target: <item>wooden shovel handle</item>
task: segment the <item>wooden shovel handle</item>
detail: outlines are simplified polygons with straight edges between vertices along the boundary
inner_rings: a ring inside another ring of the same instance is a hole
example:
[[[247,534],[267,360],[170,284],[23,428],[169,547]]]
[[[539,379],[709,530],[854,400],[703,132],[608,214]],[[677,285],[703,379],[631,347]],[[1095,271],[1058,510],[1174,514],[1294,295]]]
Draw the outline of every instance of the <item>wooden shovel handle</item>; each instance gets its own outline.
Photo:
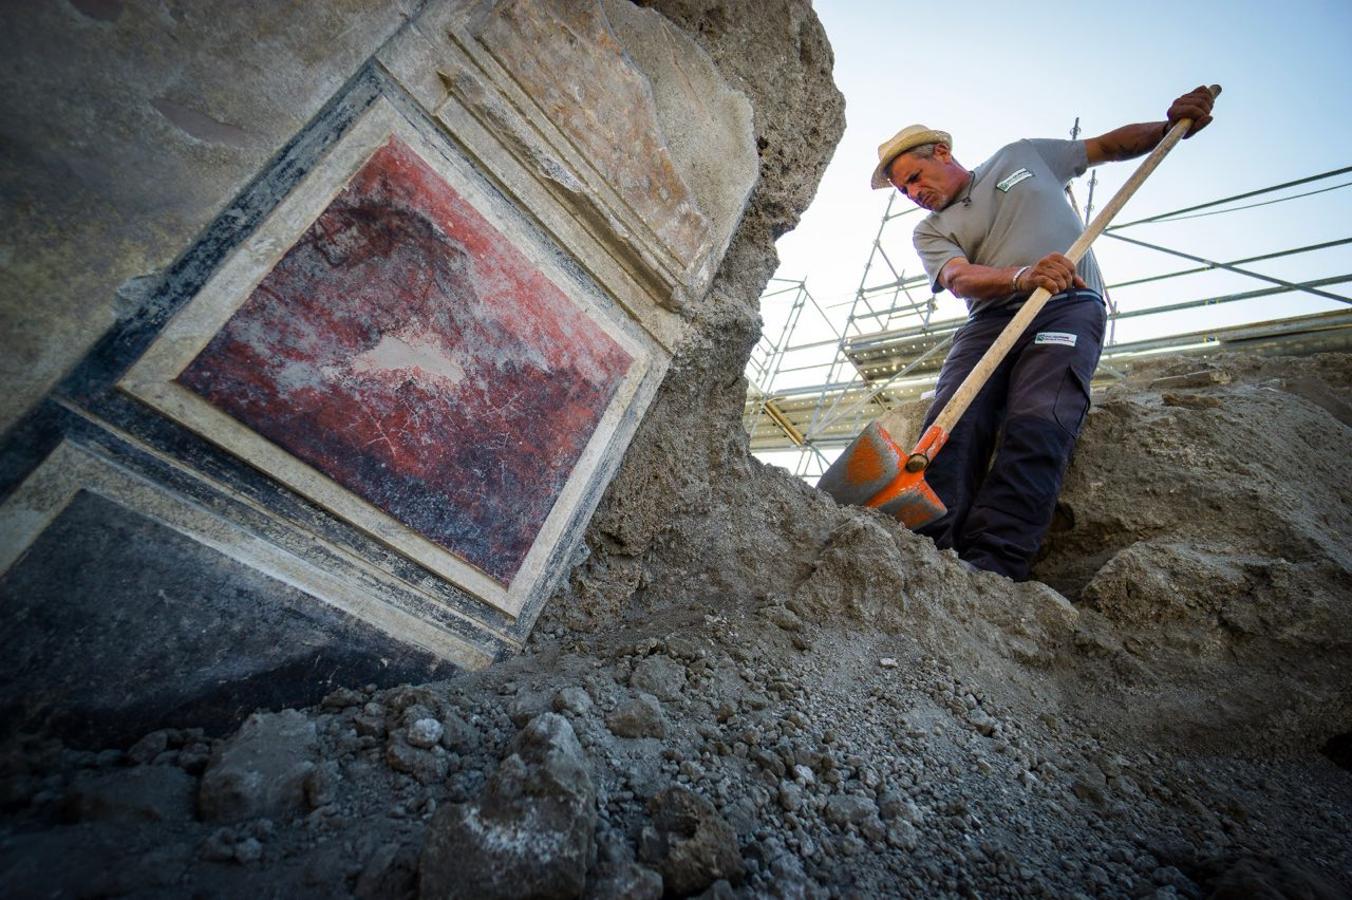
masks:
[[[1051,295],[1045,288],[1037,288],[970,372],[933,423],[945,433],[949,433],[1031,321],[1041,310]],[[1192,119],[1182,119],[1177,122],[1100,212],[1065,254],[1076,265],[1092,244],[1146,179],[1187,132],[1192,124]],[[1214,97],[1220,93],[1220,85],[1212,85],[1209,89]]]

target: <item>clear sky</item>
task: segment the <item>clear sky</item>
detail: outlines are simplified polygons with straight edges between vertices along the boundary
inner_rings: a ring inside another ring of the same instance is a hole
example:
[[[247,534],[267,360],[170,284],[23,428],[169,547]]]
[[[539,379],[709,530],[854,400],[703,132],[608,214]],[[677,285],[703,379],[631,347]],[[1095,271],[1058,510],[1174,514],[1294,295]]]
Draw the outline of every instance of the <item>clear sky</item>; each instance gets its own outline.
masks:
[[[866,0],[821,0],[815,5],[835,51],[835,79],[846,98],[847,129],[813,203],[798,228],[779,240],[780,278],[805,279],[822,303],[846,301],[857,288],[887,197],[867,187],[879,142],[914,121],[952,133],[956,159],[972,168],[1005,143],[1023,137],[1067,137],[1077,115],[1087,137],[1130,122],[1161,120],[1172,98],[1201,83],[1223,85],[1213,125],[1175,150],[1128,205],[1119,221],[1130,220],[1352,165],[1352,0],[1274,2],[1165,2],[907,3]],[[1123,234],[1213,259],[1227,260],[1352,236],[1352,187],[1320,195],[1239,212],[1130,229]],[[1286,295],[1173,316],[1146,317],[1119,326],[1118,340],[1340,307],[1334,302]],[[1124,310],[1261,287],[1251,280],[1220,273],[1118,291],[1117,302]],[[1102,238],[1095,248],[1108,283],[1180,269],[1193,264]],[[1272,276],[1298,280],[1352,273],[1351,246],[1251,266]],[[913,218],[891,223],[887,250],[909,275],[921,272],[908,247]],[[1131,173],[1134,162],[1101,166],[1094,201],[1100,207]],[[1285,192],[1290,194],[1352,181],[1352,173]],[[1074,188],[1082,205],[1087,191],[1087,175]],[[771,302],[763,310],[772,328],[777,316]],[[1352,282],[1329,290],[1352,297]]]

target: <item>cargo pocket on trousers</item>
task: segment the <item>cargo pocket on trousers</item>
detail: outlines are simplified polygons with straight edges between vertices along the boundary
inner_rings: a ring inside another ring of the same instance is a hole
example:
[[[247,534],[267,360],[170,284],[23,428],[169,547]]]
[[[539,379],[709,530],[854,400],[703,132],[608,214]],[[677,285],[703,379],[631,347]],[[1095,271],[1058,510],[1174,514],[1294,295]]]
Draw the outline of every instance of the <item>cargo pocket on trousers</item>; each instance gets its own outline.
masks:
[[[1078,437],[1090,406],[1090,387],[1088,378],[1083,377],[1072,368],[1067,366],[1058,389],[1054,407],[1054,416],[1059,425],[1074,437]]]

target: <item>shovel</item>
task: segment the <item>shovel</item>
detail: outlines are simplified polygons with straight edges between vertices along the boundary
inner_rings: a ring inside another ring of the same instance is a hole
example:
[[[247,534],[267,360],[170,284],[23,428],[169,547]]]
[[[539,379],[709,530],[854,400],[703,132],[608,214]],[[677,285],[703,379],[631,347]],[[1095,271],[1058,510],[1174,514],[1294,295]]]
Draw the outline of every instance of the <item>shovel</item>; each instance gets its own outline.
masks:
[[[955,425],[1011,348],[1052,295],[1045,288],[1038,287],[980,359],[909,454],[905,453],[876,421],[870,424],[827,470],[817,486],[841,503],[879,508],[914,530],[937,520],[948,510],[924,479],[924,471],[946,443]],[[1178,121],[1064,255],[1076,265],[1095,240],[1193,124],[1190,118]],[[1213,97],[1220,93],[1219,85],[1210,87]]]

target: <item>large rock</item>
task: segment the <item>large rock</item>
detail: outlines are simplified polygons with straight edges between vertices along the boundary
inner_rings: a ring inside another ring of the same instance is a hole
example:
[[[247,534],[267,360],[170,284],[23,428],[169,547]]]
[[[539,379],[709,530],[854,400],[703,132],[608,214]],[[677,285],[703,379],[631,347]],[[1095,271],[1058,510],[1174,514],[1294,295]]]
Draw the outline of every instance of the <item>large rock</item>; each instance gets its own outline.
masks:
[[[896,623],[906,608],[908,570],[914,568],[912,561],[907,559],[897,532],[878,520],[861,516],[846,520],[831,534],[826,547],[817,558],[812,574],[796,587],[794,597],[800,607],[821,616],[842,614],[856,620]]]
[[[1139,626],[1169,622],[1186,622],[1203,625],[1213,622],[1226,606],[1240,597],[1246,591],[1246,580],[1243,570],[1226,549],[1148,539],[1131,545],[1109,558],[1081,593],[1084,600],[1111,620],[1126,625]]]
[[[617,736],[626,738],[663,737],[666,732],[666,723],[660,702],[651,694],[642,693],[622,703],[606,717],[606,724],[610,731]]]
[[[596,795],[588,761],[568,721],[556,713],[545,713],[530,722],[511,744],[511,752],[489,780],[478,800],[442,808],[430,824],[420,863],[420,896],[444,898],[563,898],[580,896],[595,853],[594,834],[597,820]]]
[[[667,893],[682,896],[703,890],[719,880],[738,881],[745,871],[735,831],[708,800],[683,787],[676,786],[665,789],[654,796],[648,805],[653,822],[642,830],[639,852],[642,859],[656,867],[663,877]]]
[[[860,823],[869,818],[878,814],[878,809],[875,803],[868,798],[860,795],[852,795],[838,794],[830,797],[824,810],[824,814],[828,821],[841,826]]]
[[[687,677],[685,667],[667,655],[658,654],[644,658],[636,666],[630,678],[630,685],[637,690],[649,693],[661,700],[669,701],[679,699],[685,687]]]
[[[316,770],[317,735],[314,723],[297,710],[284,710],[278,713],[256,713],[248,718],[239,731],[216,751],[203,776],[199,796],[199,813],[205,821],[232,821],[259,817],[282,818],[304,809],[306,782]]]
[[[589,897],[595,900],[657,900],[663,896],[663,882],[661,876],[652,869],[630,862],[603,871],[594,883],[589,884]]]
[[[450,761],[447,751],[439,745],[429,747],[420,747],[411,742],[408,734],[399,732],[390,736],[386,746],[386,762],[392,769],[411,775],[423,784],[430,784],[444,780],[449,770]]]

